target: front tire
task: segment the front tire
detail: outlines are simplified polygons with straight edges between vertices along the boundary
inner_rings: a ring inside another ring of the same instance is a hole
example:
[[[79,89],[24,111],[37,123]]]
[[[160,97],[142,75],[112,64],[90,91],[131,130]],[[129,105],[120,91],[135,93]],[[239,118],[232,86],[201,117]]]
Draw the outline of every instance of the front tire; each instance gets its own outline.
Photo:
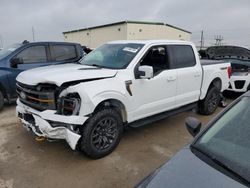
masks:
[[[123,124],[121,116],[117,110],[112,108],[105,108],[95,113],[84,126],[84,127],[82,131],[82,137],[79,144],[80,144],[80,149],[89,157],[95,159],[101,158],[109,154],[116,148],[120,141],[123,131]]]
[[[220,95],[220,91],[215,87],[211,87],[208,91],[208,92],[206,96],[203,100],[199,101],[198,106],[199,113],[205,115],[211,115],[215,111],[219,104],[221,99]]]

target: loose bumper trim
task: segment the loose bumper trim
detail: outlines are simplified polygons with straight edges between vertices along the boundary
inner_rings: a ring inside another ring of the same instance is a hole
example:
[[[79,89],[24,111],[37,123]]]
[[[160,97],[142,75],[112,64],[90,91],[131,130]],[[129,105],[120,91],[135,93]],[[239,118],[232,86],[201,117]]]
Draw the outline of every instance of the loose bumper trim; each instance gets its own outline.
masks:
[[[76,117],[68,116],[64,116],[55,114],[55,111],[49,110],[41,112],[35,110],[25,105],[18,100],[17,101],[17,105],[16,110],[17,116],[21,121],[23,125],[28,129],[26,130],[32,130],[32,132],[38,136],[42,136],[51,139],[62,139],[66,140],[72,149],[75,150],[77,143],[81,136],[81,135],[73,131],[73,126],[78,125],[83,125],[84,123],[88,118],[89,117],[84,117],[74,116]],[[53,124],[58,124],[62,123],[62,126],[58,126],[54,127]]]

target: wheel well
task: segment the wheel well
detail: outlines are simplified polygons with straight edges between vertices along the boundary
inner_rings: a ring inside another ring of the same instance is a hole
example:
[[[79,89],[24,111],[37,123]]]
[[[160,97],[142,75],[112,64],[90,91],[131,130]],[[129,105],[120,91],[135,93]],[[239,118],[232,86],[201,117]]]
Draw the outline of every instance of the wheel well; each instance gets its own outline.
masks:
[[[214,87],[218,88],[219,91],[221,91],[222,86],[222,82],[220,78],[219,79],[218,77],[214,79],[211,83],[209,87],[209,89],[214,86]]]
[[[0,91],[3,93],[4,97],[4,98],[8,98],[7,95],[6,91],[2,84],[0,82]]]
[[[119,112],[122,118],[123,122],[126,122],[127,120],[127,114],[126,109],[123,103],[120,101],[116,99],[108,99],[106,100],[105,100],[99,103],[95,109],[94,112],[99,111],[99,110],[104,108],[107,107],[112,107],[116,108]]]

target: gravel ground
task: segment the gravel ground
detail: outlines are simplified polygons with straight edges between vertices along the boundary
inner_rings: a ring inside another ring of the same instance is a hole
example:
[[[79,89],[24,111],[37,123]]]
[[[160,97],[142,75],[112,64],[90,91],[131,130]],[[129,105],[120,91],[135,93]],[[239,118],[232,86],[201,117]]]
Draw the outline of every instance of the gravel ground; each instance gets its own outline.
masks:
[[[0,124],[0,188],[10,188],[14,187],[21,188],[42,188],[49,187],[58,188],[75,187],[73,188],[84,187],[132,187],[137,184],[140,180],[172,157],[175,153],[192,140],[185,127],[184,122],[186,117],[191,116],[196,117],[202,121],[204,126],[214,115],[223,109],[219,108],[212,116],[201,116],[192,111],[182,113],[148,125],[138,128],[131,129],[125,132],[121,142],[113,153],[106,157],[98,160],[92,160],[86,157],[81,153],[71,150],[65,141],[51,142],[46,141],[40,142],[35,141],[35,136],[22,127],[15,116],[15,104],[6,107],[0,114],[1,123]]]

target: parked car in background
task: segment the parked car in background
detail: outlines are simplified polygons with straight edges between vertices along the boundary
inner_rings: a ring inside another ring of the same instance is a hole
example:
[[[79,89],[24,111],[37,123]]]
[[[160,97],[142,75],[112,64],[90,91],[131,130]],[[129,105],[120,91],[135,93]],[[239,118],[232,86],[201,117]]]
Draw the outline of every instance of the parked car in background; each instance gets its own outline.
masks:
[[[194,141],[179,152],[165,164],[152,173],[138,184],[136,187],[141,188],[213,188],[245,188],[250,186],[250,124],[250,92],[248,92],[239,98],[213,119],[200,134],[201,122],[194,118],[188,118],[186,121],[186,125],[189,132],[195,137]]]
[[[77,144],[85,154],[93,158],[100,158],[112,152],[119,143],[125,126],[138,126],[161,119],[174,113],[193,108],[198,104],[199,112],[206,115],[211,114],[215,111],[221,99],[221,92],[227,88],[229,83],[229,72],[230,64],[220,61],[201,64],[196,48],[192,43],[183,41],[149,40],[139,41],[114,41],[101,46],[85,56],[79,64],[71,64],[39,68],[23,72],[17,78],[17,91],[19,95],[17,102],[17,114],[23,124],[37,135],[52,139],[65,139],[74,150]]]
[[[4,107],[4,98],[9,102],[17,97],[16,90],[16,78],[19,73],[25,70],[43,66],[68,63],[73,62],[80,60],[83,56],[83,51],[80,44],[63,42],[34,42],[30,43],[27,41],[22,42],[24,43],[14,44],[0,51],[0,110]]]
[[[207,58],[211,59],[224,60],[231,63],[232,70],[232,74],[230,80],[230,84],[228,90],[236,92],[245,92],[249,90],[250,88],[250,50],[246,48],[237,46],[212,46],[214,47],[210,47],[206,50],[206,54]]]

